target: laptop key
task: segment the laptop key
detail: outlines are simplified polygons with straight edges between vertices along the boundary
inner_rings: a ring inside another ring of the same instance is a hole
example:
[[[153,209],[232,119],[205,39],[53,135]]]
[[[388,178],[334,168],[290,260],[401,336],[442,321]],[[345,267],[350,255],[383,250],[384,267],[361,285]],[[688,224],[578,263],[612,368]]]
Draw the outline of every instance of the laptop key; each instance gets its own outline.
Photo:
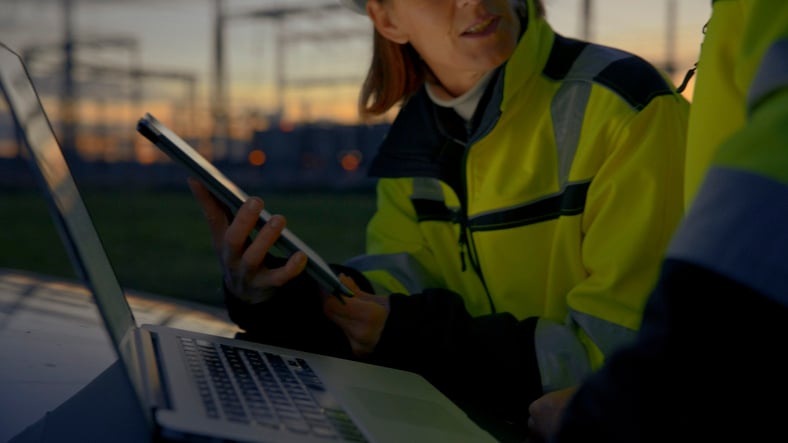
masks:
[[[201,340],[182,339],[183,351],[187,358],[187,365],[192,371],[208,416],[215,418],[223,416],[229,421],[239,423],[254,423],[259,426],[275,429],[283,427],[293,432],[304,434],[309,433],[319,438],[335,439],[339,437],[349,441],[358,442],[366,441],[348,415],[340,409],[323,409],[316,401],[311,392],[324,395],[325,389],[320,379],[302,358],[288,359],[272,353],[261,353],[224,344],[217,345]]]

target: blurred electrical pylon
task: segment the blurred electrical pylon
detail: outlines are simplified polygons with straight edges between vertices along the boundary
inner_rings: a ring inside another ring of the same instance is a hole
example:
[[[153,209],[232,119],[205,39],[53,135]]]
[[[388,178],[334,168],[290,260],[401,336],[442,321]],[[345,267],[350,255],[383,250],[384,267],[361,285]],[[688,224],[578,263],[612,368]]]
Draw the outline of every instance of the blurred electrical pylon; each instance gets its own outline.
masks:
[[[290,81],[285,77],[285,47],[289,44],[304,40],[321,41],[358,37],[361,33],[370,34],[369,29],[354,29],[292,33],[286,34],[283,26],[287,19],[298,16],[304,16],[335,12],[348,13],[340,3],[334,0],[315,4],[307,2],[299,4],[281,3],[251,10],[231,12],[227,12],[227,0],[214,0],[214,39],[212,113],[214,121],[213,132],[214,156],[222,158],[228,155],[227,144],[231,136],[230,131],[229,98],[226,75],[227,59],[225,55],[226,31],[231,20],[249,19],[266,20],[272,22],[275,30],[275,50],[274,57],[276,103],[273,115],[268,116],[274,125],[280,124],[284,114],[284,93],[287,86],[297,84],[302,86],[348,82],[348,79],[317,79]],[[356,76],[352,81],[361,81]]]
[[[676,40],[677,9],[675,0],[666,0],[667,4],[666,21],[666,48],[664,69],[671,77],[675,74],[677,69],[676,62],[676,50],[677,38]]]
[[[581,38],[589,42],[592,38],[592,0],[582,0],[581,13]]]

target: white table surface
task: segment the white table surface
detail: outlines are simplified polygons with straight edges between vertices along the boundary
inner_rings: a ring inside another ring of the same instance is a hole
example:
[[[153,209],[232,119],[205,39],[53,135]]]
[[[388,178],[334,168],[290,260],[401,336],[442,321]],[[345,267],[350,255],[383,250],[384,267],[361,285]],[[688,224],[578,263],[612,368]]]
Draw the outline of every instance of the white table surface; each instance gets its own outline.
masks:
[[[117,360],[116,356],[89,292],[74,280],[61,279],[18,270],[0,268],[0,442],[6,442],[64,402]],[[229,321],[223,309],[179,301],[141,292],[128,291],[127,295],[133,312],[138,323],[163,324],[178,328],[199,331],[222,336],[233,336],[238,330],[236,325]]]

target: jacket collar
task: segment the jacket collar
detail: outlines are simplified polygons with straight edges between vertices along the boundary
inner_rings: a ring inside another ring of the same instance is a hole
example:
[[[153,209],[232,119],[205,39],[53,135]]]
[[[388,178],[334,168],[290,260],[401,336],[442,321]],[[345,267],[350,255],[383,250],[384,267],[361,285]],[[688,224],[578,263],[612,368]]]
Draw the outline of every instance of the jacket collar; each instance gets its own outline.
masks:
[[[555,35],[549,24],[542,17],[536,17],[533,1],[528,0],[529,11],[525,31],[509,60],[496,70],[471,122],[470,132],[460,136],[447,128],[456,127],[456,122],[446,120],[446,113],[439,110],[429,97],[424,86],[404,104],[380,146],[377,154],[370,167],[368,174],[373,177],[401,177],[405,176],[442,178],[446,173],[439,160],[445,149],[458,149],[454,145],[466,146],[483,137],[495,126],[501,113],[506,110],[509,100],[522,88],[533,81],[543,70],[548,60]]]

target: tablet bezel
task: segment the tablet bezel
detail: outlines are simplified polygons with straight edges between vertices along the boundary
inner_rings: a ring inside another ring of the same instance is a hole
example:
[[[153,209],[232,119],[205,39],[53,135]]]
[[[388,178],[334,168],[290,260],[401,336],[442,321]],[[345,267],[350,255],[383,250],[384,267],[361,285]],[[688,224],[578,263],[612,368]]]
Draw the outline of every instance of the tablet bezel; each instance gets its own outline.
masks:
[[[189,144],[150,113],[146,113],[138,122],[137,131],[144,136],[174,161],[186,167],[188,171],[204,185],[235,214],[249,197],[245,192]],[[352,291],[343,284],[325,261],[312,249],[289,229],[285,227],[275,245],[278,252],[286,257],[297,251],[305,252],[307,259],[306,272],[326,290],[342,301],[342,296],[353,296]],[[256,229],[259,230],[272,216],[268,210],[262,209]]]

